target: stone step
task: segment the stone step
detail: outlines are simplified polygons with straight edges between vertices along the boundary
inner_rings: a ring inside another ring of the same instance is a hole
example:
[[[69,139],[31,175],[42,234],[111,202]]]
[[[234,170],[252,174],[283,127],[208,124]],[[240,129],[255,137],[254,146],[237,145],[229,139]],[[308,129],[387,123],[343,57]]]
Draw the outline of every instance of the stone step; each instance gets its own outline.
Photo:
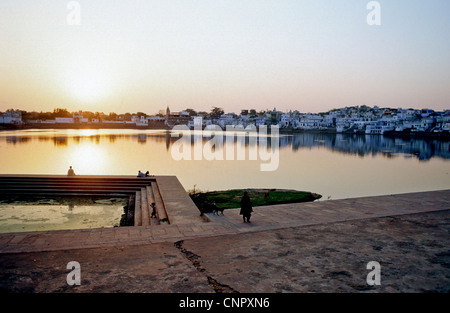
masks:
[[[15,176],[11,175],[0,175],[0,196],[26,196],[30,195],[45,196],[57,196],[84,195],[89,196],[93,195],[118,196],[129,196],[151,184],[156,182],[156,178],[140,178],[129,176],[77,176],[71,177],[60,175],[35,175],[27,176],[19,175]]]
[[[127,216],[127,220],[128,218],[130,221],[132,218],[134,223],[135,213],[134,214],[135,207],[135,195],[130,195],[128,198]]]
[[[97,181],[80,179],[70,178],[66,178],[68,179],[40,180],[2,180],[0,178],[0,188],[4,188],[12,186],[34,186],[32,185],[48,186],[102,186],[106,185],[111,186],[134,187],[150,184],[152,182],[142,181],[137,180],[129,182],[125,181],[105,180],[99,180]]]
[[[135,199],[134,222],[134,226],[142,226],[142,218],[141,199],[141,192],[137,190]]]
[[[153,195],[157,213],[159,223],[162,224],[170,224],[169,218],[165,209],[164,204],[162,200],[162,198],[159,192],[157,184],[151,184],[151,187]]]
[[[46,176],[22,176],[0,175],[0,190],[31,189],[106,189],[108,188],[112,190],[118,189],[129,190],[140,190],[137,189],[151,184],[156,179],[144,178],[108,176],[77,176],[71,177],[59,175],[59,176],[50,175]]]
[[[147,197],[146,188],[141,188],[140,194],[141,196],[141,208],[142,222],[142,226],[149,226],[150,224],[150,216],[148,208],[148,201]]]
[[[35,185],[33,186],[12,186],[4,187],[0,189],[0,193],[5,194],[20,194],[24,193],[37,192],[37,193],[46,191],[58,193],[59,192],[80,192],[103,193],[119,192],[122,193],[134,193],[135,191],[139,191],[142,186],[133,187],[129,187],[115,186],[114,187],[101,185],[103,186],[60,186],[56,185],[52,186],[47,186]]]
[[[152,216],[153,208],[150,204],[155,203],[154,196],[152,190],[153,189],[149,186],[147,186],[146,189],[147,197],[147,201],[151,225],[159,225],[159,222],[158,213],[155,208],[155,215],[154,217]]]
[[[135,183],[142,184],[140,183],[148,184],[156,179],[153,177],[139,177],[131,176],[97,175],[79,175],[75,176],[57,175],[14,175],[2,174],[0,177],[0,182],[7,181],[34,182],[48,182],[57,181],[62,182],[66,181],[73,182],[81,181],[88,182],[105,182],[128,183],[130,184]]]
[[[71,196],[82,197],[127,197],[135,193],[126,192],[128,193],[118,192],[105,192],[101,191],[97,192],[71,191],[60,191],[38,190],[33,190],[31,191],[21,191],[20,193],[4,192],[0,191],[0,196],[14,196],[12,195],[21,196],[28,196],[35,197],[33,196],[46,197],[67,197]]]

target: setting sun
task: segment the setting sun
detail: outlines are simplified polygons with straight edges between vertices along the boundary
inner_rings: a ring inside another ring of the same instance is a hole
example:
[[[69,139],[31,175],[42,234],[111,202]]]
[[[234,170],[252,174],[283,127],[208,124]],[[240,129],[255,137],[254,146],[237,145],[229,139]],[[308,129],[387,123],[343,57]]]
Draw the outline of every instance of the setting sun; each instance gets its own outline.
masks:
[[[111,90],[111,82],[105,72],[100,69],[84,68],[70,68],[66,74],[64,81],[67,92],[77,100],[91,102],[102,100],[107,97]]]

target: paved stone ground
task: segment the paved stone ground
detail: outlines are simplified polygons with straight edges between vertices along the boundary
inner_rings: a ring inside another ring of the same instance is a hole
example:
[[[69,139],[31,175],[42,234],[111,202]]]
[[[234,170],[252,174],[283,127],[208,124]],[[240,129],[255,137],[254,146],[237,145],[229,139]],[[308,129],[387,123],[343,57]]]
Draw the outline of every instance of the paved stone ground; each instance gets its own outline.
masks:
[[[450,191],[433,192],[342,200],[256,208],[251,224],[244,224],[236,210],[225,211],[225,216],[208,215],[210,222],[164,226],[157,231],[153,228],[105,229],[82,233],[78,232],[7,234],[0,236],[0,290],[11,292],[186,292],[204,293],[225,292],[418,292],[450,292]],[[81,264],[81,286],[68,286],[66,282],[67,271],[66,266],[72,260]],[[381,286],[367,286],[366,278],[369,271],[365,267],[372,260],[381,264]]]
[[[364,291],[377,292],[450,292],[450,211],[437,212],[358,220],[280,229],[277,230],[226,236],[204,240],[190,240],[184,242],[184,248],[198,255],[202,267],[221,284],[227,285],[239,292],[356,292]],[[378,261],[381,266],[381,286],[372,287],[367,284],[366,279],[369,272],[366,268],[369,261]]]

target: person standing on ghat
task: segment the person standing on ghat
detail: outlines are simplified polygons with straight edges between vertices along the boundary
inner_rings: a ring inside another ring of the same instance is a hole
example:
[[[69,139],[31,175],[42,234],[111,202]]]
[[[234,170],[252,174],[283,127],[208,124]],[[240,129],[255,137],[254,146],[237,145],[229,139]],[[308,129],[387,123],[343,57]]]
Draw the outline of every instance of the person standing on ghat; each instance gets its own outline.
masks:
[[[243,215],[243,219],[244,223],[250,223],[250,220],[251,214],[253,211],[251,201],[247,191],[245,191],[240,203],[241,206],[240,215]]]

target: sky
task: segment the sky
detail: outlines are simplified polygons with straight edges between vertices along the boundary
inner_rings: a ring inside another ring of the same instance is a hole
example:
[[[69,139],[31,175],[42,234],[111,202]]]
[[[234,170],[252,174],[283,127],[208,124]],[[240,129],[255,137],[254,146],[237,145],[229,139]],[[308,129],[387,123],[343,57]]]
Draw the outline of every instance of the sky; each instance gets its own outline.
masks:
[[[380,10],[368,9],[366,0],[120,0],[0,0],[0,112],[11,108],[32,111],[52,111],[57,108],[109,113],[141,112],[155,114],[169,106],[172,112],[189,108],[210,112],[212,107],[221,107],[227,112],[239,113],[243,109],[313,112],[325,112],[334,108],[361,105],[442,110],[450,109],[450,0],[379,0]],[[368,25],[367,18],[371,13],[378,17],[381,25]]]

